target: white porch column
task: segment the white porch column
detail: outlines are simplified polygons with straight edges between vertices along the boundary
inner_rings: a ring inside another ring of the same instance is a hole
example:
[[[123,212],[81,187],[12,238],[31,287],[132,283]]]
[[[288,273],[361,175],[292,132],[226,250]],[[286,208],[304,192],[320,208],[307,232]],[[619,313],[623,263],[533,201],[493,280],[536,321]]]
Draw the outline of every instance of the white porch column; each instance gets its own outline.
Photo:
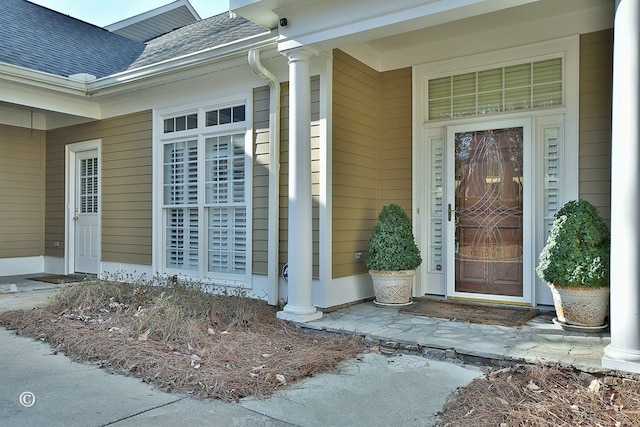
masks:
[[[611,344],[605,347],[602,367],[640,373],[640,228],[637,223],[640,216],[640,130],[638,119],[640,115],[640,81],[639,30],[640,9],[638,0],[616,0],[614,32],[613,86],[612,132],[612,173],[611,254]]]
[[[310,126],[311,122],[310,60],[314,53],[305,47],[284,52],[289,61],[289,158],[288,183],[289,187],[288,210],[288,301],[283,310],[277,313],[277,317],[281,319],[304,322],[320,318],[322,314],[312,303],[312,198],[311,175],[311,143]]]

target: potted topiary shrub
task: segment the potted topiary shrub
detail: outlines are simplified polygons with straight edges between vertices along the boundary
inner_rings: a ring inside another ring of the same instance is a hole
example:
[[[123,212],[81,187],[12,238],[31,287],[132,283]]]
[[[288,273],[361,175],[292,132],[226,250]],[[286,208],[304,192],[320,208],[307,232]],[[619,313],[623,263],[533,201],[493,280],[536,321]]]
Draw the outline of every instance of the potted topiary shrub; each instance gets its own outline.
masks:
[[[595,207],[591,203],[581,200],[567,202],[555,215],[550,234],[542,251],[536,271],[540,278],[546,281],[552,292],[558,323],[569,325],[576,325],[580,327],[603,327],[608,312],[609,300],[610,243],[609,229]]]
[[[373,282],[375,298],[374,303],[384,306],[399,306],[411,304],[412,287],[416,269],[422,262],[419,250],[414,239],[411,223],[405,211],[398,204],[391,204],[382,208],[378,218],[377,223],[370,236],[366,248],[369,254],[368,258],[364,260],[364,265],[369,271]]]

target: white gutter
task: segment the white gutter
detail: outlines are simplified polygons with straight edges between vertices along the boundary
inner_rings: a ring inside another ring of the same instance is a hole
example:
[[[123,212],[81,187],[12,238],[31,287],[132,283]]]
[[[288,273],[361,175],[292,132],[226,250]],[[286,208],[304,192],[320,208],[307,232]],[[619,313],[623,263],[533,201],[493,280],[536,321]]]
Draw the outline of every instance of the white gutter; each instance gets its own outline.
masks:
[[[196,67],[214,61],[218,62],[225,59],[229,59],[235,56],[244,55],[245,51],[275,44],[277,37],[273,32],[269,31],[261,34],[185,55],[134,69],[128,70],[87,83],[87,91],[89,95],[94,96],[106,94],[120,90],[118,86],[127,85],[127,90],[131,88],[131,85],[137,82],[144,84],[149,78],[162,76],[174,72]]]
[[[52,74],[6,63],[0,63],[0,81],[5,81],[22,84],[29,86],[34,86],[42,89],[46,89],[68,94],[85,97],[87,93],[87,83],[65,77],[59,76]]]
[[[268,296],[268,304],[276,306],[279,300],[279,270],[278,266],[279,244],[279,191],[280,155],[280,83],[277,77],[263,66],[260,61],[260,50],[251,48],[248,52],[248,64],[254,72],[269,83],[270,90],[269,123],[269,190],[268,213],[268,280],[271,285],[271,291]]]

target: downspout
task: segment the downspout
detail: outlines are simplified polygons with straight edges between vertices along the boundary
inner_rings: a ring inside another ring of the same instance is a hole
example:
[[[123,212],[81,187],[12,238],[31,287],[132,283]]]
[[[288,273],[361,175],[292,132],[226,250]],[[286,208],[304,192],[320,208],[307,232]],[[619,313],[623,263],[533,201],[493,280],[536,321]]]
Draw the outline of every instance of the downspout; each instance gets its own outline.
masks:
[[[280,164],[280,83],[277,77],[263,66],[260,60],[260,53],[258,49],[249,49],[248,54],[248,64],[257,75],[269,83],[270,90],[269,117],[269,189],[268,212],[268,280],[271,286],[267,301],[271,305],[276,306],[279,301],[279,270],[278,266],[279,244],[279,186]]]

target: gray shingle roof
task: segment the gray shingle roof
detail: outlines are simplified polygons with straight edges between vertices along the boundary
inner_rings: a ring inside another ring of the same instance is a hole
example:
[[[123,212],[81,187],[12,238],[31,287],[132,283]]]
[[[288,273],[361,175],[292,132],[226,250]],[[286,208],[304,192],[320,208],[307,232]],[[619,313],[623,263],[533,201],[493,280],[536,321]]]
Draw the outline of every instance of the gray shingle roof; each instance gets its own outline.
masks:
[[[223,13],[194,23],[183,27],[149,41],[144,51],[136,61],[129,67],[130,69],[148,65],[196,52],[267,32],[269,30],[242,17],[230,17],[228,13]]]
[[[99,78],[116,73],[125,69],[137,58],[144,49],[144,44],[123,37],[96,26],[23,0],[2,0],[0,8],[0,61],[61,76],[82,73],[92,74]]]
[[[11,64],[66,77],[73,74],[84,73],[92,74],[99,78],[115,74],[122,71],[156,63],[267,32],[266,28],[240,17],[231,17],[226,13],[193,23],[156,38],[144,44],[110,32],[104,29],[24,0],[0,0],[0,62]]]

